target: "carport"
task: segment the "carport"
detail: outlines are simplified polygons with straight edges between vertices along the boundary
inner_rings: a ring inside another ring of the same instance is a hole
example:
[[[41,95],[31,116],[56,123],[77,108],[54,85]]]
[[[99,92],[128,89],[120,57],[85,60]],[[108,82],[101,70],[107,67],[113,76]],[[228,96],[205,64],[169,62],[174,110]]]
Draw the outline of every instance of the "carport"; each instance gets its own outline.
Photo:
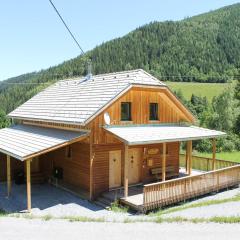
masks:
[[[35,126],[19,124],[20,125],[14,125],[8,128],[0,129],[0,153],[6,154],[7,168],[7,196],[10,197],[11,191],[11,158],[13,158],[26,163],[26,176],[27,198],[27,210],[31,212],[31,162],[35,160],[32,159],[44,154],[80,141],[89,136],[89,132],[85,130],[78,130],[74,131]]]

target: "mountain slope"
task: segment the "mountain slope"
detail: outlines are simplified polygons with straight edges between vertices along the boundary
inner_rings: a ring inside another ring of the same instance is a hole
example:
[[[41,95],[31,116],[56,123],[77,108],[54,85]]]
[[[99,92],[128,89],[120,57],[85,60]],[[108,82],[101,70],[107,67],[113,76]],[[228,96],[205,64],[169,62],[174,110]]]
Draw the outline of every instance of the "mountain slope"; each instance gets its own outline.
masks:
[[[111,72],[138,68],[142,68],[163,80],[178,81],[219,82],[224,82],[239,74],[240,60],[240,4],[235,4],[218,10],[176,22],[171,21],[161,22],[154,22],[139,28],[121,38],[115,39],[99,46],[88,52],[86,57],[79,57],[65,62],[57,66],[35,73],[31,73],[10,79],[5,82],[0,83],[0,107],[6,112],[8,112],[29,98],[47,85],[59,79],[86,74],[85,67],[86,60],[88,57],[92,59],[94,74]]]

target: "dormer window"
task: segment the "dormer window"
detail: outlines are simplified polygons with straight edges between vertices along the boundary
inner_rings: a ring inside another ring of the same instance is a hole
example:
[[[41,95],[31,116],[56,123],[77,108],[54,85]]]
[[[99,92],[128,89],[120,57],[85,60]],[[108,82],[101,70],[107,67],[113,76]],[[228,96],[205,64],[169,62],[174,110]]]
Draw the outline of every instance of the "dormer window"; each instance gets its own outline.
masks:
[[[121,121],[130,121],[132,120],[131,111],[131,103],[129,102],[122,102],[121,105]]]
[[[149,110],[149,120],[152,121],[159,120],[158,115],[158,103],[150,103]]]

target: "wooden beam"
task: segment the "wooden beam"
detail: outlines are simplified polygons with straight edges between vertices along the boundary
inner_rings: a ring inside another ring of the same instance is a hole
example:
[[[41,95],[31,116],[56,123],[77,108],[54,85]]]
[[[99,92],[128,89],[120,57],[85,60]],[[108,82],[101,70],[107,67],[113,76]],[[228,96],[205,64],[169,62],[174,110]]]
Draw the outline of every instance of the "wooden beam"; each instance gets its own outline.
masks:
[[[188,172],[189,157],[188,152],[189,152],[188,148],[189,146],[187,142],[186,143],[186,152],[185,165],[185,170],[187,174]]]
[[[60,148],[65,147],[74,143],[79,142],[85,139],[89,136],[89,133],[85,133],[87,134],[78,138],[73,139],[70,141],[63,143],[60,144],[53,147],[48,148],[33,154],[25,156],[23,159],[19,159],[21,160],[25,160],[32,159],[38,156],[51,152]]]
[[[163,145],[162,156],[162,181],[165,181],[166,179],[166,143],[161,144]]]
[[[90,137],[90,142],[89,140],[90,146],[90,190],[89,194],[90,194],[89,196],[90,200],[93,200],[93,163],[94,159],[93,148],[93,135],[91,132]]]
[[[26,162],[26,179],[27,183],[26,181],[27,185],[27,209],[30,213],[31,211],[31,159],[28,159]]]
[[[188,169],[187,174],[190,175],[191,175],[192,171],[192,141],[188,141],[187,143],[188,147],[187,145],[188,155]]]
[[[7,196],[9,197],[11,193],[11,158],[8,154],[7,156]]]
[[[214,137],[212,140],[212,170],[216,170],[216,140]]]
[[[128,196],[128,161],[129,163],[128,156],[128,152],[129,150],[128,145],[125,145],[124,154],[125,155],[124,160],[124,198],[127,198]]]

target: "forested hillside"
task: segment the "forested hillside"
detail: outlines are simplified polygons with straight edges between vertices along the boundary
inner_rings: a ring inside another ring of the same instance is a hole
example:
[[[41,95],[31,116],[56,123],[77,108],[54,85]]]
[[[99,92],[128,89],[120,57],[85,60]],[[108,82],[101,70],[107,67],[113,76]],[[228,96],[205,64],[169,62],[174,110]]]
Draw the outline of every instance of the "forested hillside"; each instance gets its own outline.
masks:
[[[172,81],[215,82],[225,82],[239,75],[240,59],[240,4],[236,4],[231,6],[180,21],[155,22],[141,27],[121,38],[115,39],[99,46],[88,52],[85,57],[79,57],[65,62],[57,66],[39,72],[26,74],[0,83],[0,109],[7,113],[25,101],[40,90],[56,80],[68,77],[77,76],[86,74],[86,62],[87,58],[91,58],[93,66],[93,72],[94,74],[139,68],[143,68],[160,79]]]

